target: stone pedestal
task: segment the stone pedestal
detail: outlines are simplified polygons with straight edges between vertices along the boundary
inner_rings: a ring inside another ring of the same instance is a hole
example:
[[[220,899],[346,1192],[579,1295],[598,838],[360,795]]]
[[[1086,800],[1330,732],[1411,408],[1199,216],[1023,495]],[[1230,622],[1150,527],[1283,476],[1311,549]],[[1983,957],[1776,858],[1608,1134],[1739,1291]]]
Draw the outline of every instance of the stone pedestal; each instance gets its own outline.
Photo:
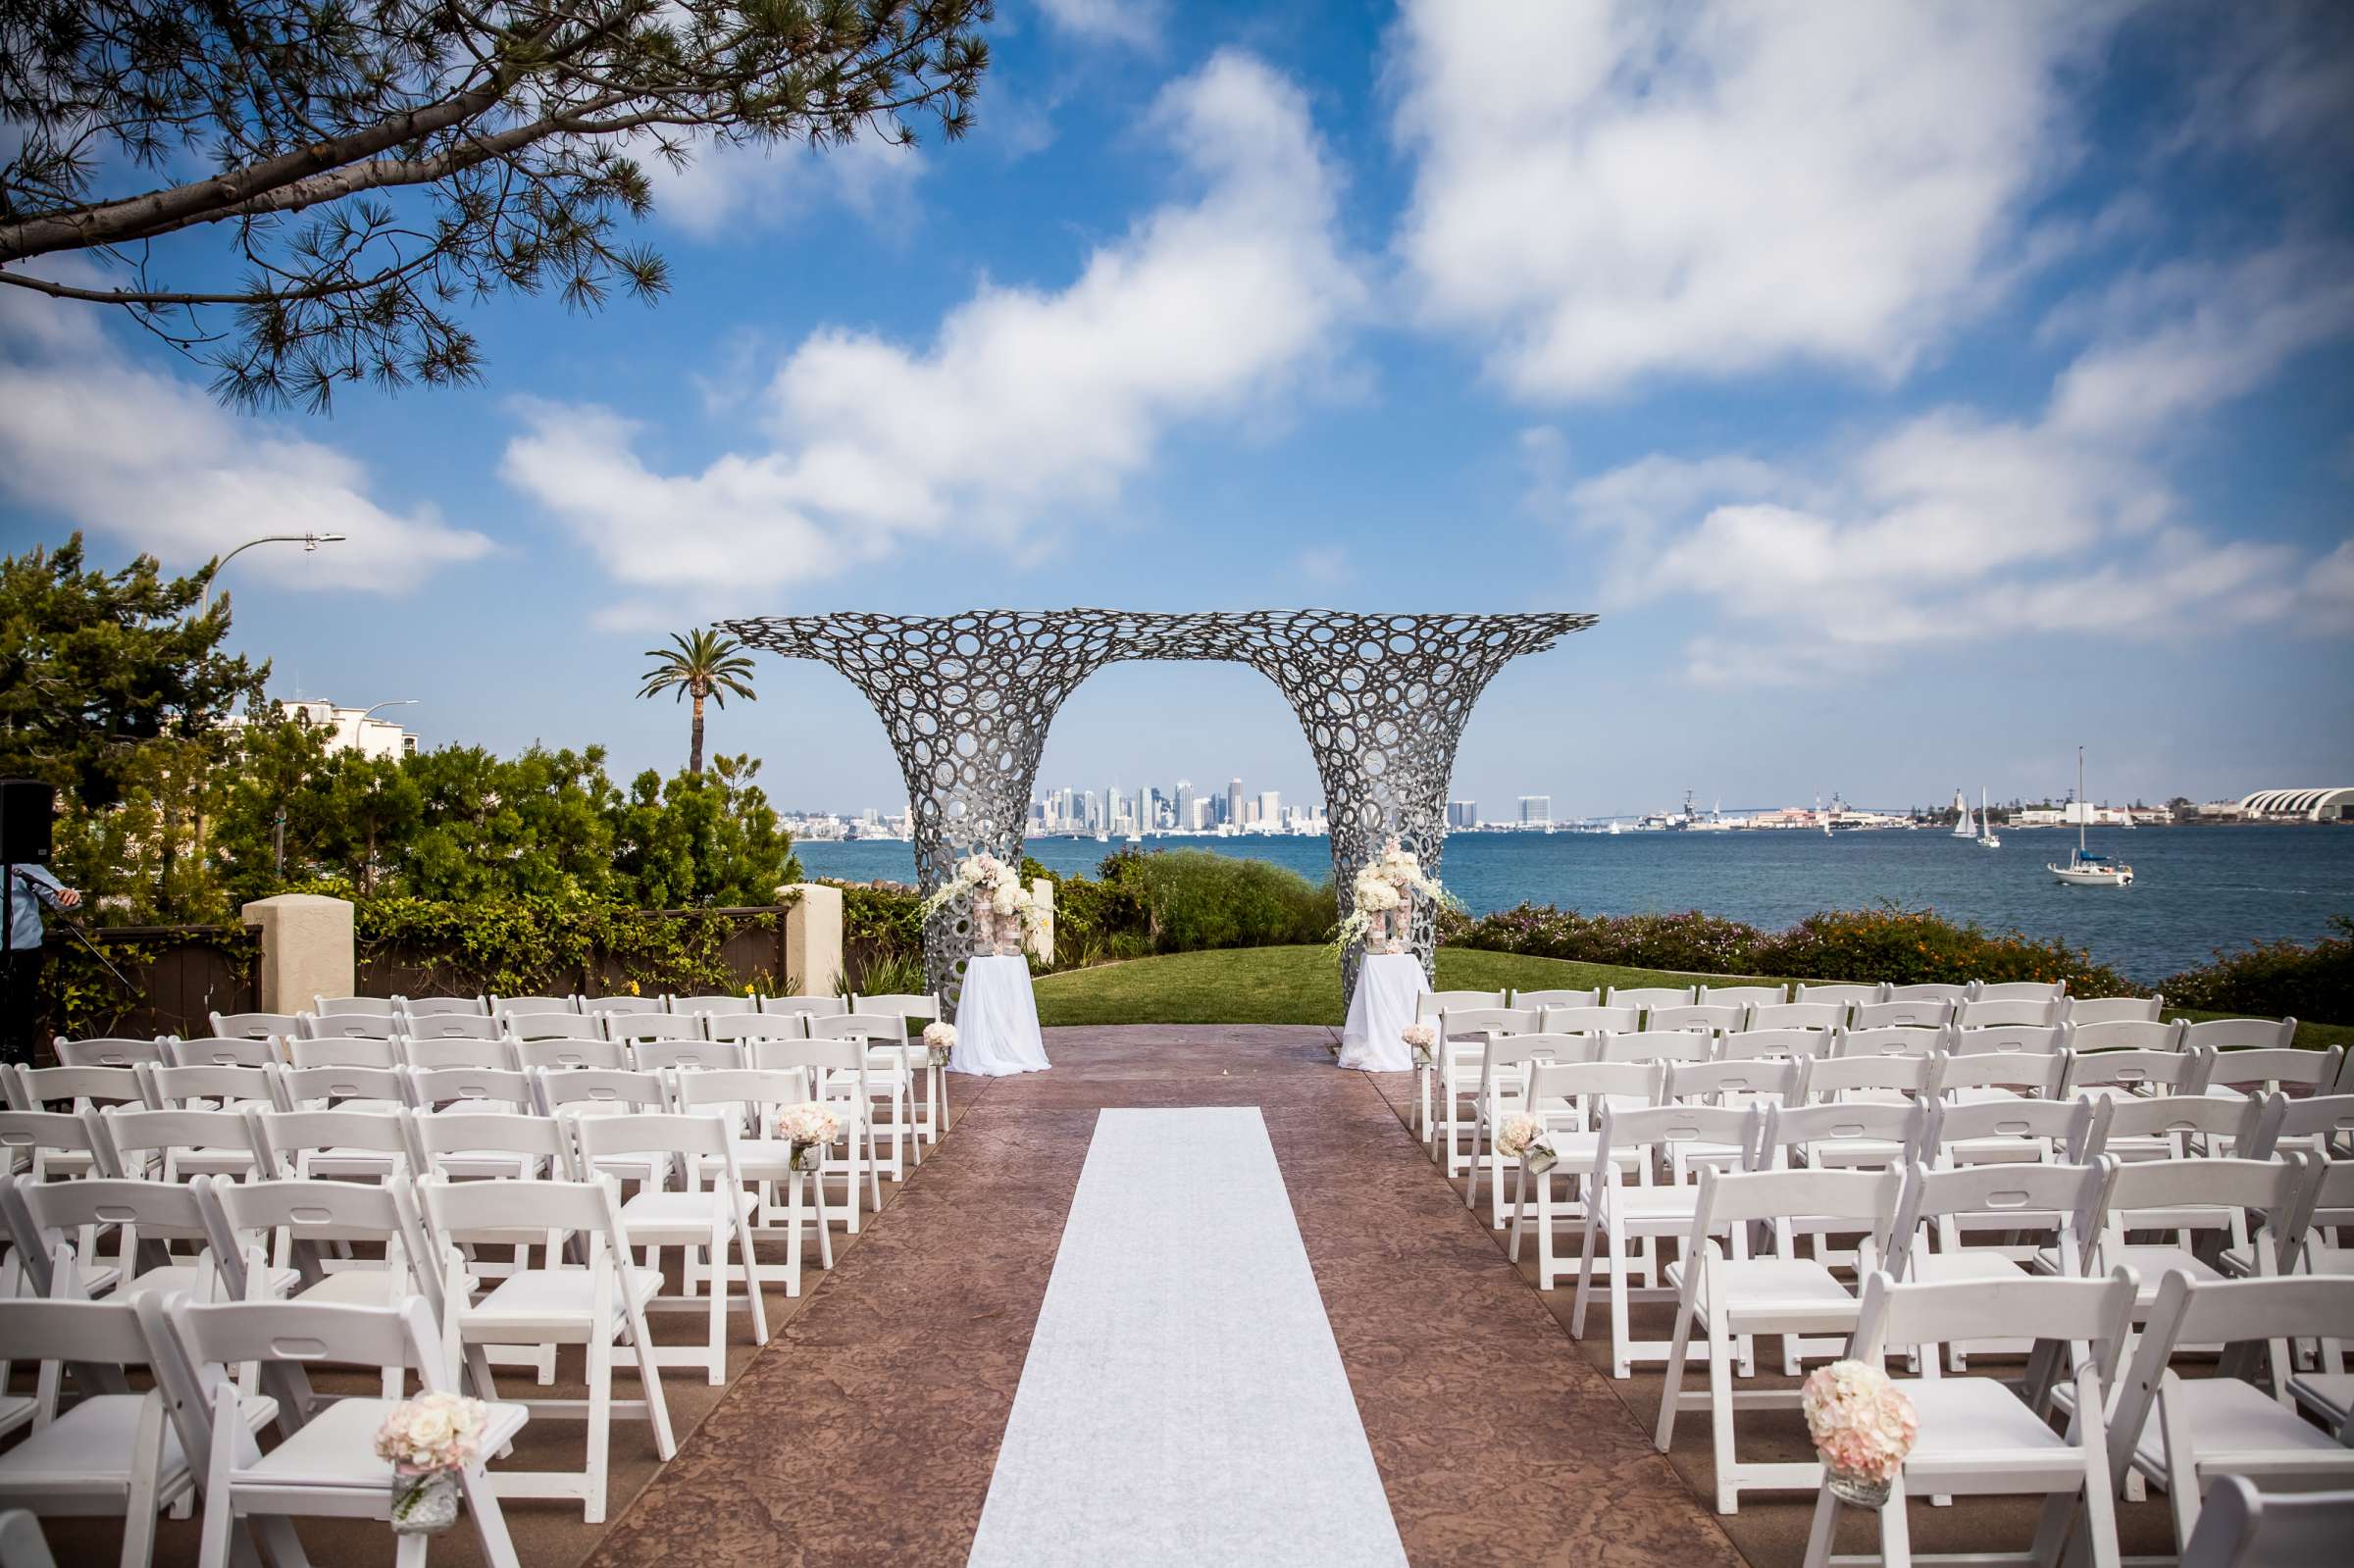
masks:
[[[786,973],[776,978],[780,987],[790,983],[802,995],[831,995],[837,992],[844,977],[844,900],[841,888],[815,884],[800,884],[778,888],[780,900],[795,899],[786,918]]]
[[[282,894],[245,904],[240,912],[246,924],[261,927],[258,1002],[262,1011],[290,1013],[312,1009],[318,996],[338,997],[354,995],[356,971],[353,904],[345,900],[316,894]]]

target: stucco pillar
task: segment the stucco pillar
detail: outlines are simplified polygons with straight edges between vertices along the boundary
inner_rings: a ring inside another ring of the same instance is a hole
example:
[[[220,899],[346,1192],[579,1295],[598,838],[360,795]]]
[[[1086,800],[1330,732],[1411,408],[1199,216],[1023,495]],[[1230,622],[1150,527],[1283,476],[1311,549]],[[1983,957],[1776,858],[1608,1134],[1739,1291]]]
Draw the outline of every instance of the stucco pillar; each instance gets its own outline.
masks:
[[[786,973],[777,980],[796,986],[799,994],[830,995],[837,993],[844,977],[844,898],[840,888],[817,884],[798,884],[778,888],[780,901],[793,900],[786,916]]]
[[[1042,963],[1051,966],[1054,952],[1055,884],[1049,879],[1034,879],[1031,884],[1031,895],[1041,917],[1036,934],[1029,939],[1029,949]]]
[[[319,996],[339,997],[354,994],[356,980],[354,907],[349,901],[324,895],[290,893],[245,903],[240,913],[245,924],[261,927],[261,950],[258,996],[262,1011],[289,1013],[313,1009]]]

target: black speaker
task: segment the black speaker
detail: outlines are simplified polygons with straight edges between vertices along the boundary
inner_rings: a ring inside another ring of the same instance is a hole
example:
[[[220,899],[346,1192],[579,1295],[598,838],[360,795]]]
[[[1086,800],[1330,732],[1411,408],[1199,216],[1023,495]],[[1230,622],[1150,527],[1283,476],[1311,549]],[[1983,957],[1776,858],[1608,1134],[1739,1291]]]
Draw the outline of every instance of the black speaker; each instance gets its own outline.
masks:
[[[47,862],[51,853],[55,788],[49,783],[26,779],[0,779],[0,862]]]

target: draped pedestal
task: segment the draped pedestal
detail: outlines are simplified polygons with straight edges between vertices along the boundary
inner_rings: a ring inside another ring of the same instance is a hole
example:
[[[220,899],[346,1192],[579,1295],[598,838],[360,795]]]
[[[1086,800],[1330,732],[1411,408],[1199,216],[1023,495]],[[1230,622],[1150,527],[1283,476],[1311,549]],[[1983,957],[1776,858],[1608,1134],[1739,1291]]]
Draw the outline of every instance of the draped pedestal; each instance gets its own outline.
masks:
[[[1409,1047],[1403,1041],[1403,1031],[1416,1021],[1417,999],[1429,990],[1420,961],[1410,953],[1367,955],[1362,961],[1344,1029],[1338,1066],[1347,1069],[1385,1072],[1408,1072],[1413,1065]]]
[[[978,956],[968,960],[956,1024],[958,1037],[948,1064],[950,1071],[995,1077],[1049,1069],[1026,959],[1013,956]]]

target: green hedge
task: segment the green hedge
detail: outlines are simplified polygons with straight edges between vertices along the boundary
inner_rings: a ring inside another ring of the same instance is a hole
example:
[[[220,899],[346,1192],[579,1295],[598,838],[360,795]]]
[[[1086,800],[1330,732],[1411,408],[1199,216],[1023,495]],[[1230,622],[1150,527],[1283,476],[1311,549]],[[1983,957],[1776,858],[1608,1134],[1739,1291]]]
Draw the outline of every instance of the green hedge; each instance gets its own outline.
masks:
[[[2354,1022],[2354,919],[2340,914],[2329,921],[2334,935],[2308,946],[2286,941],[2261,942],[2233,951],[2218,949],[2212,961],[2170,977],[2160,987],[2170,1006],[2203,1011],[2295,1018],[2313,1022]]]
[[[729,938],[747,929],[774,931],[782,913],[646,910],[621,904],[539,897],[444,902],[382,896],[355,905],[355,932],[362,970],[390,968],[414,973],[400,987],[413,994],[522,994],[639,989],[688,994],[737,990],[747,981],[763,989],[780,989],[792,979],[761,968],[743,977],[722,955]]]

